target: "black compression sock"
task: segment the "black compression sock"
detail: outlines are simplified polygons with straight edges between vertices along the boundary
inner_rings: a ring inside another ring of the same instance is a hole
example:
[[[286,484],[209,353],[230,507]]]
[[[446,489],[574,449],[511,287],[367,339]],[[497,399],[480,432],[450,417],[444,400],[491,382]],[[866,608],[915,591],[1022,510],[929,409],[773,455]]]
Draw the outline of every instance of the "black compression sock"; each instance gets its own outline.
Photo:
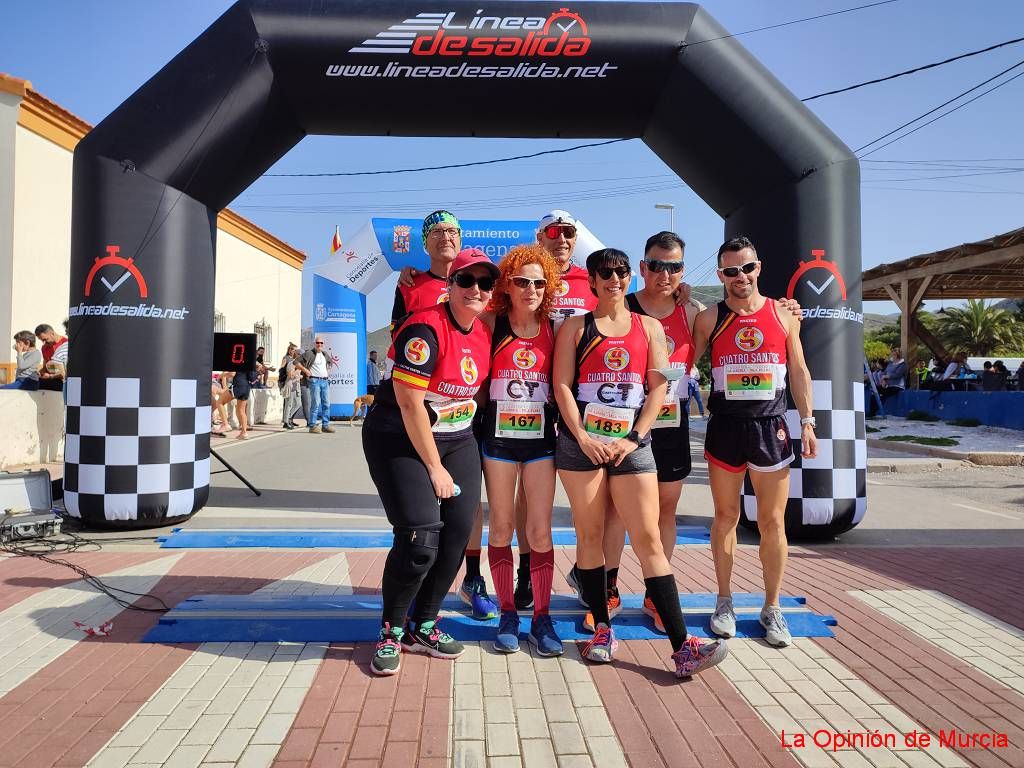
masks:
[[[475,579],[480,577],[480,559],[481,557],[480,550],[471,550],[467,549],[465,555],[466,579]]]
[[[606,586],[608,592],[617,589],[617,579],[619,568],[615,567],[616,568],[607,569],[606,574]]]
[[[669,637],[673,652],[678,651],[687,638],[687,629],[680,605],[678,590],[676,586],[674,576],[670,575],[646,578],[645,583],[648,593],[656,608]]]
[[[601,566],[596,568],[588,569],[577,568],[577,579],[581,590],[581,594],[584,600],[590,608],[594,618],[595,626],[600,623],[610,625],[607,607],[607,593],[605,569]]]
[[[520,553],[519,558],[518,570],[520,578],[525,577],[529,577],[530,569],[530,552],[526,552],[524,553]]]

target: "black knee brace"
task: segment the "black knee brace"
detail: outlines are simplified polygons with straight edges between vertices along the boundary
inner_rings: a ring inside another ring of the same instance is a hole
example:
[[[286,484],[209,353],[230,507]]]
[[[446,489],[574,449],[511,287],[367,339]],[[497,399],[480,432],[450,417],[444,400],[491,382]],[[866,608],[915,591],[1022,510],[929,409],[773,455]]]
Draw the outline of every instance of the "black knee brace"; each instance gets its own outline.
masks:
[[[427,574],[436,561],[440,538],[440,532],[443,525],[439,523],[436,527],[411,529],[407,528],[394,528],[393,561],[397,567],[398,572],[394,574],[400,582],[418,582]]]

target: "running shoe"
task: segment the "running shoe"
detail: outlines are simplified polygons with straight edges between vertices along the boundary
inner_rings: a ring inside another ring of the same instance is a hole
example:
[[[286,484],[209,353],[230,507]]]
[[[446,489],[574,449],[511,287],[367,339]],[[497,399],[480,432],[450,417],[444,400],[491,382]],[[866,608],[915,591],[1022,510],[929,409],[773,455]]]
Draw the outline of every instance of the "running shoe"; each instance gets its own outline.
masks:
[[[622,604],[617,587],[613,588],[608,591],[607,602],[607,608],[609,620],[613,619],[621,613],[622,609]],[[584,619],[583,625],[586,630],[591,631],[595,631],[595,626],[594,617],[592,612],[588,612]]]
[[[374,655],[371,661],[371,669],[374,674],[384,676],[390,676],[398,673],[401,665],[401,658],[403,630],[399,628],[392,629],[389,623],[385,623],[380,632]]]
[[[546,614],[542,614],[533,618],[529,636],[529,640],[540,656],[549,657],[562,655],[564,651],[562,643],[555,632],[550,616]]]
[[[463,602],[470,606],[472,610],[472,616],[475,620],[484,621],[496,618],[499,614],[498,606],[488,595],[485,581],[482,576],[472,578],[465,578],[459,590],[459,595]]]
[[[463,645],[439,628],[436,621],[426,621],[417,627],[415,631],[407,632],[402,635],[401,640],[403,650],[407,652],[420,653],[443,659],[455,659],[462,655],[465,649]]]
[[[686,678],[715,666],[722,662],[728,655],[728,650],[726,642],[721,640],[706,642],[691,635],[677,652],[673,653],[671,658],[675,664],[675,677],[680,678]]]
[[[529,572],[519,572],[514,594],[514,603],[517,610],[524,611],[532,608],[534,601],[531,579]]]
[[[613,635],[611,627],[601,622],[595,629],[593,638],[582,645],[580,651],[582,656],[591,662],[600,663],[608,663],[612,661],[613,654],[617,649],[618,644]]]
[[[651,618],[653,622],[654,630],[662,634],[667,634],[667,633],[661,618],[650,596],[645,596],[642,608],[643,613]]]
[[[760,625],[766,630],[766,642],[775,647],[784,647],[792,644],[792,638],[787,623],[779,606],[763,606],[759,618]]]
[[[578,582],[577,573],[577,566],[575,563],[566,577],[567,582],[570,587],[577,595],[579,603],[584,607],[589,608],[589,606],[585,600]]]
[[[323,431],[322,430],[321,426],[318,424],[314,426],[309,428],[309,433],[315,434],[319,434]]]
[[[494,643],[495,650],[502,653],[513,653],[519,650],[519,617],[517,613],[513,611],[502,611],[497,634]]]
[[[710,628],[712,633],[720,637],[729,638],[736,636],[736,617],[732,598],[719,596],[717,600],[715,610],[710,620]]]

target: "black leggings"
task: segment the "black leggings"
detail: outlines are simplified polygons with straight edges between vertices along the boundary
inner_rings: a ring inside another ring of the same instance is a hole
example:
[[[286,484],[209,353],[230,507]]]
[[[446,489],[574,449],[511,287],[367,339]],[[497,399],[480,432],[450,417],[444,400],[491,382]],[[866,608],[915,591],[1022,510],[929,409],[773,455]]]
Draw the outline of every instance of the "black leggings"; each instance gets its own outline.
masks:
[[[382,621],[401,628],[411,603],[415,600],[415,615],[411,617],[417,624],[437,619],[442,601],[457,575],[481,497],[481,467],[478,445],[472,435],[457,440],[438,440],[436,444],[444,467],[461,490],[461,494],[438,503],[426,468],[409,439],[404,433],[378,431],[364,427],[362,434],[363,447],[371,477],[376,486],[389,522],[395,530],[395,541],[386,561],[382,582],[383,612]]]

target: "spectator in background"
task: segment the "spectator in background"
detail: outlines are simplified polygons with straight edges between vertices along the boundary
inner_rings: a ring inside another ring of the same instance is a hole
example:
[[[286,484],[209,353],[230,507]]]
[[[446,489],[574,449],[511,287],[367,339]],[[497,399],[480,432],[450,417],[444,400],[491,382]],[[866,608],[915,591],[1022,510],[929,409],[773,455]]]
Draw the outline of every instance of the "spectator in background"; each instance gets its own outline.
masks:
[[[917,379],[917,384],[918,388],[924,388],[929,375],[929,371],[926,363],[922,360],[919,360],[913,372]]]
[[[367,394],[375,396],[378,387],[380,383],[381,373],[379,366],[378,368],[377,354],[376,350],[370,350],[369,354],[369,358],[366,365],[366,380]]]
[[[39,376],[41,389],[57,391],[62,390],[65,377],[68,352],[68,338],[60,335],[49,324],[39,324],[35,330],[35,335],[43,344],[41,350],[43,366]]]
[[[294,415],[301,406],[301,388],[300,383],[301,373],[295,363],[298,356],[298,349],[294,344],[290,344],[286,355],[278,371],[279,379],[282,383],[281,390],[284,402],[282,416],[282,426],[286,429],[293,429],[297,427],[293,420]]]
[[[35,391],[39,389],[39,383],[40,373],[43,363],[42,353],[35,346],[35,336],[29,331],[20,331],[13,336],[16,355],[16,367],[15,380],[1,387],[3,389],[17,389]]]
[[[332,433],[336,431],[330,426],[329,375],[329,370],[333,363],[325,350],[325,341],[321,338],[317,338],[314,343],[314,349],[306,352],[301,359],[301,365],[309,381],[310,401],[310,407],[309,418],[307,422],[310,433]]]
[[[256,349],[256,371],[258,374],[258,379],[252,384],[256,388],[266,388],[269,376],[269,372],[276,370],[274,367],[266,365],[265,360],[265,347],[261,346]]]
[[[237,424],[234,424],[223,403],[230,401],[230,393],[225,388],[221,386],[220,378],[217,374],[213,374],[211,384],[211,406],[213,410],[217,415],[219,422],[215,421],[211,429],[211,434],[220,437],[226,437],[226,430],[237,428]],[[225,400],[225,392],[228,392]]]
[[[695,364],[689,372],[687,383],[688,391],[688,401],[697,401],[696,402],[701,419],[705,417],[704,405],[701,397],[700,388],[701,374]],[[690,407],[689,402],[687,404],[687,415],[689,418],[690,412]]]
[[[1005,391],[1007,388],[1008,371],[1002,361],[1000,360],[993,363],[986,361],[982,375],[982,387],[983,391]]]
[[[1018,390],[1024,391],[1024,362],[1023,360],[1016,372],[1015,376]]]
[[[882,378],[882,390],[881,395],[883,403],[904,391],[906,386],[907,364],[903,358],[901,348],[893,348],[890,357],[890,361],[886,366]]]

